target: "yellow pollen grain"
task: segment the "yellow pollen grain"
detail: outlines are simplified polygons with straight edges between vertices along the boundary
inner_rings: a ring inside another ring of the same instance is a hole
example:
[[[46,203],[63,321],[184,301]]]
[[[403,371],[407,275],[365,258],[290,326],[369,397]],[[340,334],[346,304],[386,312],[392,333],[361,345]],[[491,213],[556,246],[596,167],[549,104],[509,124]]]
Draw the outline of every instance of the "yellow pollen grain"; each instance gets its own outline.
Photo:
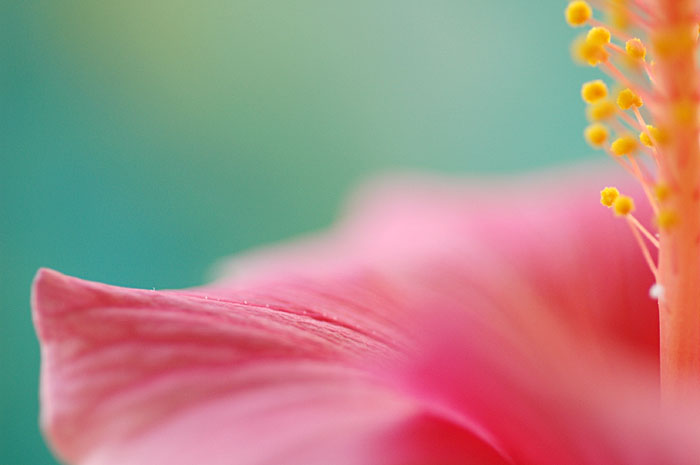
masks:
[[[592,16],[592,10],[589,4],[584,1],[571,1],[568,5],[565,11],[566,22],[573,27],[579,27],[585,24]]]
[[[633,199],[627,196],[621,195],[614,200],[612,207],[614,212],[616,216],[626,216],[634,211],[635,207]]]
[[[644,60],[646,56],[646,49],[641,40],[637,38],[634,38],[627,41],[625,47],[626,52],[628,57],[634,60]]]
[[[607,99],[602,99],[593,104],[588,106],[587,113],[590,120],[595,122],[600,121],[604,121],[610,119],[616,115],[617,109],[615,105],[611,100]]]
[[[627,110],[633,106],[640,107],[644,104],[643,103],[642,99],[635,93],[630,89],[628,88],[623,90],[618,94],[617,103],[622,110]]]
[[[602,205],[609,208],[613,206],[613,204],[620,194],[617,188],[613,187],[606,187],[600,191],[600,201]]]
[[[637,150],[637,142],[635,138],[631,136],[627,135],[626,136],[622,136],[615,140],[611,145],[611,150],[615,155],[619,156],[630,155]]]
[[[573,46],[572,53],[577,61],[585,63],[591,66],[597,66],[600,62],[604,62],[609,58],[609,54],[603,45],[586,40],[580,40],[575,41]]]
[[[672,210],[664,209],[659,212],[656,218],[656,223],[659,229],[666,231],[670,230],[674,226],[679,222],[679,218],[676,212]]]
[[[607,141],[609,136],[609,132],[607,128],[603,125],[599,123],[595,123],[590,125],[585,129],[584,134],[586,140],[591,146],[596,147],[600,147]]]
[[[665,202],[671,195],[671,191],[668,185],[664,183],[658,183],[654,188],[654,194],[657,200],[661,203]]]
[[[601,80],[595,80],[584,83],[581,89],[581,95],[583,100],[587,103],[594,103],[608,96],[608,90],[606,84]]]
[[[610,42],[611,38],[611,34],[609,30],[603,27],[594,27],[589,30],[586,37],[586,41],[591,44],[602,46]]]
[[[645,146],[653,147],[655,142],[661,145],[666,141],[666,137],[663,132],[659,129],[651,125],[646,125],[647,131],[644,131],[639,134],[639,139]]]

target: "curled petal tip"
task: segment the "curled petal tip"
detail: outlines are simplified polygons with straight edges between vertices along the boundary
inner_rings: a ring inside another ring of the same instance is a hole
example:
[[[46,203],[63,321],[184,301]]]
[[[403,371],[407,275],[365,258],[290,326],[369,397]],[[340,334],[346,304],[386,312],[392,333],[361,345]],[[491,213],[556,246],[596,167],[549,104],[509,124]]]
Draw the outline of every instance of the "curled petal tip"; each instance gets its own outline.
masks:
[[[31,303],[33,318],[40,339],[45,339],[50,329],[46,323],[47,320],[65,312],[70,308],[72,303],[80,300],[81,288],[79,279],[70,277],[49,268],[40,268],[35,275],[32,286],[31,295]]]
[[[40,268],[34,278],[31,293],[31,302],[33,318],[40,340],[46,341],[59,334],[61,324],[67,314],[83,309],[103,306],[113,303],[120,298],[120,294],[126,294],[112,286],[92,282],[69,276],[48,268]]]

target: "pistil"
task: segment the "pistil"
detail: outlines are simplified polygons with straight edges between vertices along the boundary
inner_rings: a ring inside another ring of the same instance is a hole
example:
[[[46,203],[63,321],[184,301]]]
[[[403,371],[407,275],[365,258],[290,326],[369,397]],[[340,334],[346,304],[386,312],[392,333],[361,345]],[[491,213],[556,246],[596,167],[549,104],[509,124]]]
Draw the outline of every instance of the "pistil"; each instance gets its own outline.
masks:
[[[572,1],[566,9],[566,19],[574,27],[593,26],[585,40],[579,41],[576,50],[581,60],[601,69],[627,88],[618,95],[619,112],[610,111],[599,81],[582,94],[591,107],[590,115],[602,115],[586,130],[586,137],[592,145],[603,149],[640,182],[656,216],[655,224],[659,231],[658,240],[622,205],[627,201],[610,201],[611,189],[605,188],[601,201],[619,216],[626,216],[633,234],[656,281],[654,295],[659,301],[661,395],[665,404],[676,404],[690,396],[700,397],[700,129],[698,117],[700,76],[697,59],[699,9],[696,0],[658,0],[653,3],[637,0],[624,6],[618,1],[614,7],[623,10],[630,23],[623,31],[619,24],[609,34],[604,23],[593,18],[593,9],[584,1]],[[606,146],[609,130],[600,123],[604,120],[610,123],[619,136],[610,146]],[[643,40],[633,36],[636,34],[647,38],[654,61],[653,66],[646,62],[647,50]],[[640,151],[627,132],[628,128],[638,131],[643,146]],[[658,247],[658,258],[655,262],[642,236]],[[654,174],[646,169],[640,158],[644,153],[653,164]],[[642,99],[651,101],[645,117],[641,112]],[[624,47],[611,39],[626,41]],[[624,74],[624,67],[629,68],[631,75]],[[624,112],[632,111],[634,119]],[[655,126],[646,123],[653,120]]]
[[[656,118],[670,136],[663,152],[664,162],[672,173],[677,173],[676,188],[664,206],[665,212],[675,212],[679,220],[664,225],[660,220],[659,280],[665,291],[663,299],[659,299],[660,321],[660,352],[662,397],[666,403],[675,403],[689,395],[700,395],[700,147],[698,141],[698,101],[697,88],[699,81],[696,59],[696,34],[698,26],[695,1],[687,0],[665,0],[659,2],[659,23],[651,33],[660,90],[667,98],[659,101]]]

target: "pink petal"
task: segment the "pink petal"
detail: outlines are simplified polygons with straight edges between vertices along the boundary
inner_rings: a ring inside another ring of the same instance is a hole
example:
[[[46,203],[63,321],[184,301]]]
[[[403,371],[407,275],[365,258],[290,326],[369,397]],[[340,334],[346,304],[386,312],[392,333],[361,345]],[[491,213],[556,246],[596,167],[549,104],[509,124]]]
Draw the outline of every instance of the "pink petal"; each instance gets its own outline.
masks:
[[[131,290],[83,281],[43,269],[36,278],[33,297],[35,322],[42,345],[42,424],[56,452],[67,462],[85,464],[219,464],[306,463],[388,464],[392,456],[402,461],[407,455],[433,454],[438,446],[446,463],[458,463],[465,454],[483,457],[484,463],[501,463],[498,452],[471,432],[430,415],[420,405],[379,383],[373,372],[376,358],[385,359],[396,351],[383,341],[353,329],[331,316],[322,317],[315,309],[302,310],[303,301],[282,309],[277,302],[222,300],[201,290],[186,293]]]

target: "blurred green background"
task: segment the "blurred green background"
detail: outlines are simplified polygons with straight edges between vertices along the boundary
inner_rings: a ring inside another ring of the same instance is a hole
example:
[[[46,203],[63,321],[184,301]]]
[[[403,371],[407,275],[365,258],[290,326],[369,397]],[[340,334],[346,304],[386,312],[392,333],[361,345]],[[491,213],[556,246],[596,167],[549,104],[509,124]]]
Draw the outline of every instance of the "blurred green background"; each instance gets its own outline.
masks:
[[[185,287],[202,283],[211,264],[230,253],[325,227],[332,222],[344,197],[364,176],[399,169],[435,170],[453,173],[518,171],[590,156],[580,134],[585,120],[578,94],[581,81],[595,74],[570,64],[568,45],[574,34],[563,22],[564,1],[482,0],[275,0],[121,1],[117,2],[20,0],[3,4],[1,13],[0,172],[0,367],[0,463],[4,465],[55,464],[37,429],[39,351],[30,320],[29,293],[31,278],[40,265],[81,277],[121,285],[149,288]]]

